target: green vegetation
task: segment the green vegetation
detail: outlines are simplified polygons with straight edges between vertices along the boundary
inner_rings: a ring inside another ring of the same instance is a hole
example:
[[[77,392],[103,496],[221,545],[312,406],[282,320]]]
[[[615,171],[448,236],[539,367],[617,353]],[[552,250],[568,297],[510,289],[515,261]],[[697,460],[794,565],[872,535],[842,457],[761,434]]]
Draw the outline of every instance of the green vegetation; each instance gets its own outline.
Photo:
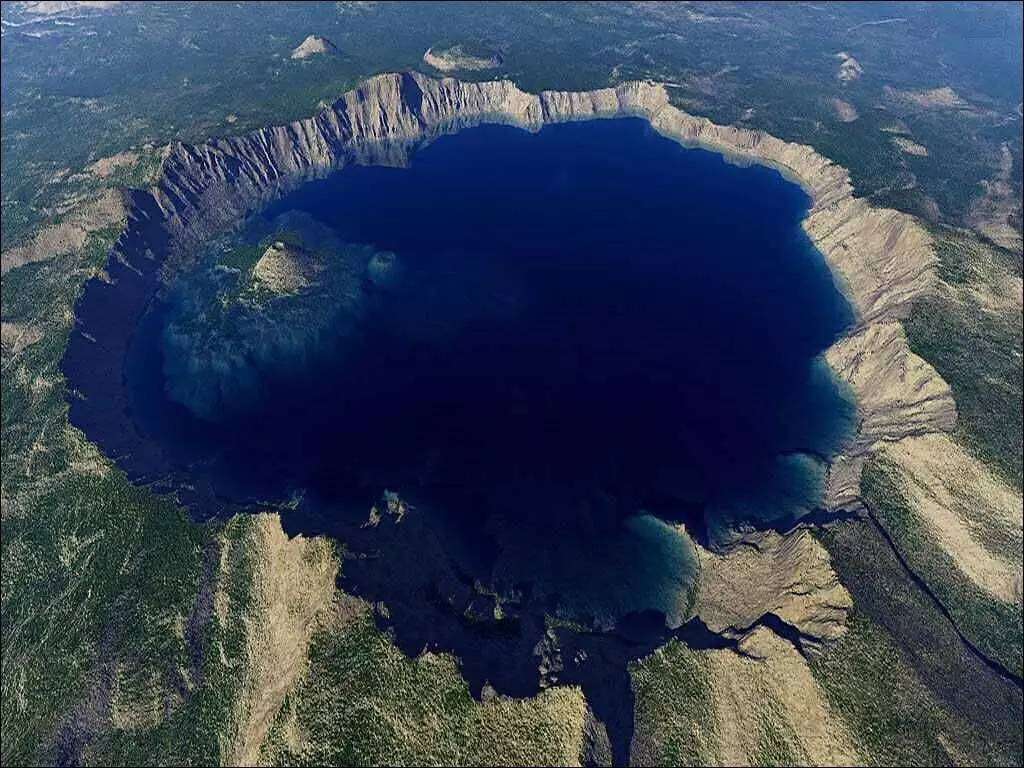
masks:
[[[986,307],[982,297],[999,298],[1001,276],[1021,276],[1021,256],[984,244],[969,234],[940,229],[936,233],[940,276],[946,288],[917,302],[905,326],[912,350],[932,364],[950,386],[959,411],[958,436],[980,457],[999,471],[1013,485],[1020,490],[1024,476],[1024,404],[1024,332],[1018,295],[1016,309],[1010,300],[1005,307]]]
[[[770,766],[789,766],[808,763],[808,758],[795,749],[796,740],[790,726],[785,720],[780,707],[769,695],[764,701],[764,705],[759,714],[760,730],[757,748],[752,758],[752,764]]]
[[[2,386],[2,546],[3,568],[2,656],[3,762],[10,765],[73,758],[93,737],[103,721],[119,659],[130,659],[135,667],[147,669],[168,687],[187,650],[172,630],[187,613],[199,578],[199,555],[207,532],[186,522],[181,512],[128,483],[68,422],[59,363],[70,326],[70,309],[82,281],[101,263],[115,233],[95,234],[82,254],[25,267],[4,277],[3,308],[5,322],[19,322],[39,334],[39,340],[18,353],[4,356]]]
[[[904,765],[946,765],[952,760],[942,741],[963,738],[962,727],[953,722],[909,667],[888,633],[861,613],[854,613],[846,636],[811,660],[811,669],[834,709],[846,719],[862,753],[875,766]]]
[[[871,524],[833,526],[815,533],[825,546],[844,586],[850,591],[855,603],[848,634],[811,661],[811,669],[834,710],[847,720],[865,755],[878,765],[932,765],[953,762],[1019,765],[1024,757],[1020,728],[1021,689],[998,677],[968,651],[930,599],[905,572],[887,543]]]
[[[633,759],[639,765],[710,765],[727,763],[743,753],[751,765],[796,765],[812,763],[816,759],[805,752],[806,745],[797,731],[804,723],[792,720],[793,715],[773,687],[772,661],[747,659],[740,661],[724,650],[705,651],[693,650],[675,640],[630,667],[636,699],[636,733],[633,748]]]
[[[636,743],[645,754],[638,755],[643,763],[662,765],[690,765],[713,764],[719,762],[717,725],[708,662],[704,654],[690,649],[680,642],[672,641],[654,654],[630,667],[636,699],[637,723]]]
[[[989,596],[962,574],[954,561],[929,534],[911,508],[899,485],[899,468],[880,460],[874,460],[865,469],[862,481],[862,494],[915,573],[921,576],[951,613],[959,628],[985,653],[1019,675],[1024,674],[1024,617],[1020,606],[1001,602]]]
[[[265,250],[261,245],[247,245],[241,244],[231,248],[218,259],[218,264],[241,271],[245,276],[249,276]]]
[[[264,745],[264,757],[276,764],[313,765],[476,765],[496,763],[526,765],[560,764],[579,759],[585,704],[577,689],[553,689],[532,700],[493,699],[482,703],[474,702],[453,658],[429,654],[411,660],[374,627],[369,613],[353,617],[347,626],[319,631],[310,650],[310,671],[283,706]],[[305,735],[303,746],[295,746],[289,738],[299,728]]]
[[[229,525],[223,530],[223,546],[230,556],[230,562],[224,564],[225,583],[216,585],[227,596],[228,614],[222,619],[213,612],[203,618],[189,658],[180,659],[180,688],[167,696],[173,704],[169,711],[139,722],[131,716],[142,701],[154,695],[143,668],[131,669],[140,684],[120,693],[117,710],[125,712],[128,717],[112,718],[111,726],[88,750],[87,763],[102,765],[121,765],[173,763],[190,765],[222,763],[230,746],[234,721],[233,712],[247,668],[246,638],[251,629],[246,622],[253,600],[253,555],[241,546],[229,546],[244,540],[246,525]],[[218,541],[208,543],[216,553]],[[216,574],[204,574],[209,582]],[[208,583],[201,586],[210,589],[215,585]]]

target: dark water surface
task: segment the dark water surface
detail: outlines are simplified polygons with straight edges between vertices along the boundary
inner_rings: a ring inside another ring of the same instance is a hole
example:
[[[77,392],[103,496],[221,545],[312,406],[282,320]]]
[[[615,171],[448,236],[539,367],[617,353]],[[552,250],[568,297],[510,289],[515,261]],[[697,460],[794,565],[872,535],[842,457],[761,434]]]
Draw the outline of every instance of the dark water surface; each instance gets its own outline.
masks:
[[[475,693],[488,680],[502,693],[530,695],[539,684],[537,645],[554,614],[588,630],[554,632],[564,659],[583,646],[589,662],[566,665],[552,680],[583,683],[621,758],[633,726],[626,662],[648,652],[686,618],[694,561],[691,541],[669,523],[683,521],[701,537],[737,519],[781,526],[820,501],[821,465],[807,456],[826,457],[836,451],[852,426],[853,408],[817,358],[851,321],[850,311],[799,224],[810,202],[804,192],[771,169],[731,165],[711,152],[682,148],[637,119],[561,124],[535,133],[487,125],[442,138],[414,154],[410,168],[354,167],[305,186],[263,213],[263,223],[289,211],[304,211],[344,240],[396,253],[398,283],[375,294],[357,325],[325,337],[317,353],[283,366],[264,365],[259,399],[211,423],[166,397],[163,328],[174,306],[151,312],[141,327],[126,369],[134,418],[144,440],[158,444],[190,484],[213,489],[194,503],[198,514],[216,512],[218,503],[302,499],[283,513],[289,533],[335,534],[349,546],[341,580],[348,590],[387,605],[386,622],[409,653],[432,647],[456,652]],[[415,507],[400,521],[388,516],[376,527],[361,526],[386,488]],[[688,625],[691,639],[707,636]]]

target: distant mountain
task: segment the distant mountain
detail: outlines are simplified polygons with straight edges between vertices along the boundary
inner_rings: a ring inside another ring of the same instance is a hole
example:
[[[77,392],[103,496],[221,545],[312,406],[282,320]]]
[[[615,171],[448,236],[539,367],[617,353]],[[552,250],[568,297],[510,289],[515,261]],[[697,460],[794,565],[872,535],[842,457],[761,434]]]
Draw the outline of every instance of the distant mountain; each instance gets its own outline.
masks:
[[[306,59],[319,54],[329,54],[333,55],[338,53],[338,48],[327,38],[314,35],[310,35],[305,38],[301,44],[292,51],[290,59],[301,60]]]

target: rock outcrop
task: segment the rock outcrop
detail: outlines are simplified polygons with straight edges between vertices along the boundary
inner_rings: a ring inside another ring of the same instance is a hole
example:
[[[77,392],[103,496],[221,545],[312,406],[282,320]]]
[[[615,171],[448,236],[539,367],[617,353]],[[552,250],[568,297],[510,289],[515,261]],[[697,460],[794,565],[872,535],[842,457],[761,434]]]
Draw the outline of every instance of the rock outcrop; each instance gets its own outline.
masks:
[[[852,599],[837,579],[827,553],[807,530],[799,530],[787,535],[769,531],[748,533],[740,542],[721,554],[699,548],[701,572],[694,610],[711,630],[724,636],[743,640],[755,633],[765,616],[773,616],[790,626],[798,635],[801,648],[810,649],[845,634],[847,614],[852,607]]]
[[[833,508],[855,506],[859,497],[860,474],[868,457],[886,445],[908,437],[952,430],[956,420],[956,406],[948,385],[928,362],[911,352],[902,325],[895,319],[868,324],[840,340],[827,351],[826,360],[839,377],[849,386],[858,403],[859,419],[857,434],[841,455],[833,459],[827,484],[827,503]]]
[[[919,157],[926,157],[929,155],[928,148],[906,137],[898,136],[891,139],[891,142],[901,151],[906,154]]]
[[[318,55],[337,53],[337,48],[331,41],[326,38],[314,35],[308,35],[303,42],[292,51],[290,58],[294,60],[303,60]]]
[[[844,51],[836,53],[835,58],[840,61],[839,67],[836,76],[837,80],[844,84],[858,80],[862,76],[864,71],[862,65],[851,55]]]
[[[854,122],[859,118],[859,114],[857,110],[853,105],[846,101],[838,98],[833,98],[830,102],[837,117],[841,122],[846,123]]]
[[[302,248],[278,241],[268,247],[253,268],[253,277],[261,287],[275,294],[297,294],[307,289],[315,282],[317,274],[322,268],[314,256]]]
[[[474,55],[464,50],[462,46],[457,45],[446,49],[436,50],[429,47],[423,56],[423,61],[430,66],[445,73],[460,71],[480,71],[498,68],[504,62],[500,54],[494,53],[488,56]]]

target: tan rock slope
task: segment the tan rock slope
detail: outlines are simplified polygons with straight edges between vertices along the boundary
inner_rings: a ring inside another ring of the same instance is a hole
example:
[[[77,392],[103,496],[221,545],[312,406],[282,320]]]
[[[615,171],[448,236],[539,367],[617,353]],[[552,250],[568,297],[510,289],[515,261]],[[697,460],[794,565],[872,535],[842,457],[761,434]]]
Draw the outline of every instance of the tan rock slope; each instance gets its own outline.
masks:
[[[838,98],[832,98],[831,103],[834,111],[837,117],[841,122],[846,123],[854,122],[859,118],[859,114],[857,110],[853,105],[846,101]]]
[[[955,424],[956,410],[948,385],[926,361],[911,352],[902,325],[895,319],[870,324],[842,339],[825,353],[828,363],[850,387],[857,399],[860,419],[856,436],[844,453],[833,462],[828,485],[828,503],[833,507],[855,504],[859,493],[860,473],[868,457],[887,445],[912,436],[951,430]]]
[[[446,73],[460,71],[480,71],[497,68],[503,63],[500,55],[496,54],[486,58],[469,54],[459,44],[450,48],[436,50],[429,47],[422,57],[425,63],[438,70]]]
[[[846,723],[832,708],[804,660],[792,646],[762,626],[752,632],[742,645],[744,655],[720,650],[707,653],[710,683],[712,687],[720,765],[739,766],[762,764],[766,734],[765,719],[774,724],[772,736],[784,745],[784,752],[768,757],[786,764],[785,752],[804,765],[855,765],[865,762]]]
[[[303,60],[318,55],[337,53],[337,48],[331,41],[326,38],[314,35],[308,35],[303,42],[292,51],[290,58],[294,60]]]
[[[85,244],[90,234],[99,230],[116,225],[125,220],[125,212],[121,194],[113,189],[105,189],[93,198],[76,207],[62,219],[42,229],[29,241],[4,251],[0,260],[0,274],[5,274],[10,270],[28,263],[46,260],[80,250]]]
[[[887,445],[881,454],[897,471],[901,486],[919,519],[964,576],[994,598],[1002,602],[1020,605],[1024,599],[1024,508],[1020,492],[1011,487],[946,434],[928,434]]]
[[[898,136],[891,139],[891,142],[899,149],[906,154],[919,157],[926,157],[929,155],[928,148],[908,138],[902,136]]]
[[[969,220],[971,225],[994,242],[1003,247],[1018,252],[1024,251],[1024,241],[1018,231],[1010,223],[1010,219],[1015,213],[1019,216],[1021,210],[1011,183],[1014,167],[1013,157],[1009,144],[1005,142],[1001,145],[997,172],[992,178],[982,182],[983,194],[972,203]]]
[[[811,649],[845,633],[847,615],[852,607],[852,599],[834,573],[827,553],[807,530],[798,530],[788,536],[770,531],[749,533],[743,543],[720,555],[699,547],[701,573],[694,611],[716,633],[746,641],[765,628],[754,626],[765,614],[772,614],[800,632],[802,649]]]
[[[229,582],[231,568],[249,564],[252,569],[252,604],[245,618],[246,628],[245,662],[240,672],[242,688],[232,719],[237,729],[228,763],[238,765],[254,765],[269,728],[282,703],[306,668],[309,640],[319,624],[330,616],[336,592],[335,586],[338,564],[330,543],[324,539],[287,538],[276,515],[263,514],[233,524],[244,529],[240,539],[245,551],[235,554],[227,543],[220,558],[221,584]],[[231,594],[220,588],[215,596],[215,611],[226,618]]]
[[[303,249],[280,242],[274,242],[265,251],[253,268],[253,276],[259,285],[276,294],[294,294],[302,292],[314,282],[320,267],[314,257]]]

